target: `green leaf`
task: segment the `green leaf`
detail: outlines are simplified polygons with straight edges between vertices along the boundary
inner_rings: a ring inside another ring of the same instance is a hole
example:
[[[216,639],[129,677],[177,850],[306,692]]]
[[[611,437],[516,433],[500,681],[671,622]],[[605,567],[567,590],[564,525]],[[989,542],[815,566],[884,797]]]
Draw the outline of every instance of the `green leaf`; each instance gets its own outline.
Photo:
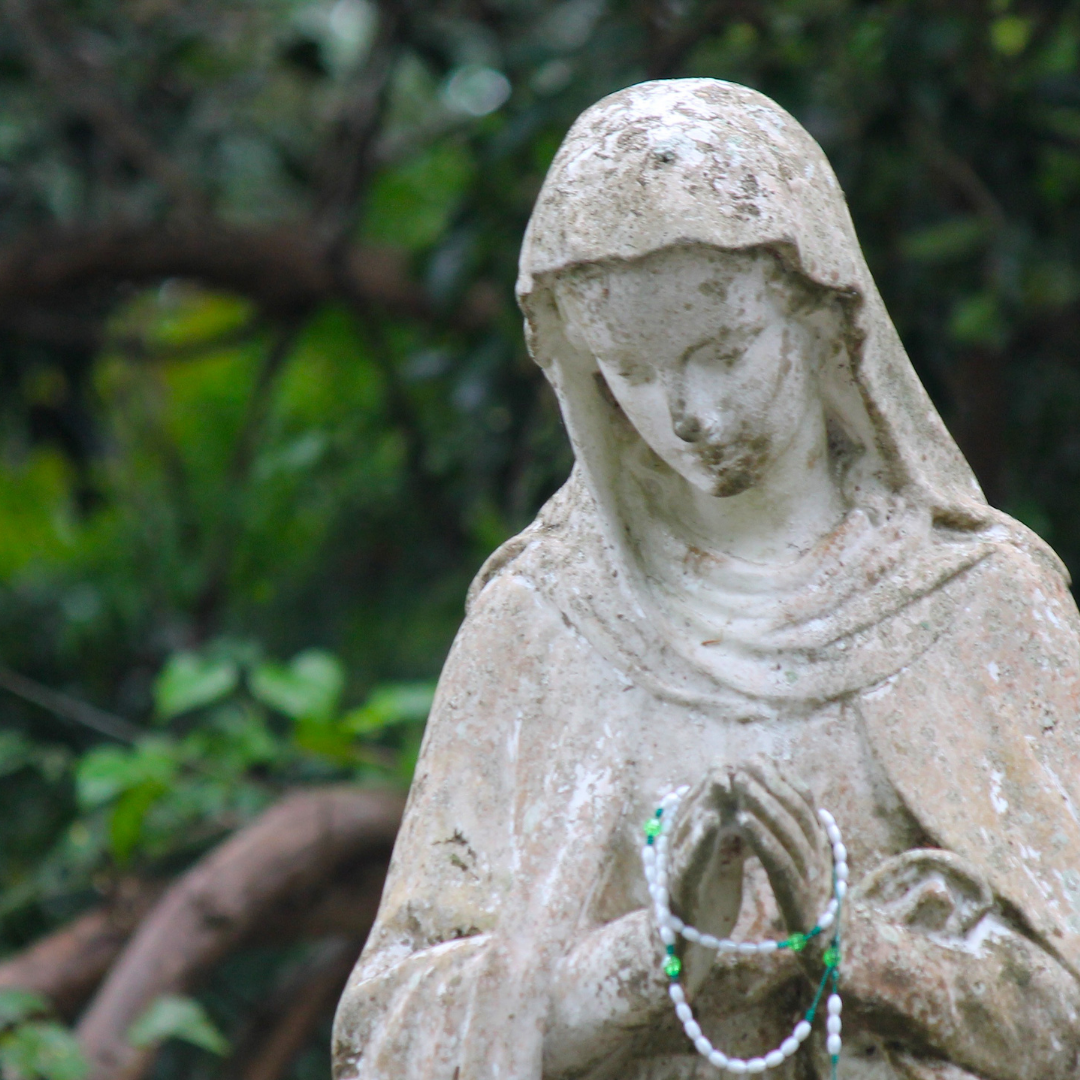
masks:
[[[76,792],[79,805],[85,809],[91,809],[109,802],[132,784],[134,772],[133,766],[134,754],[126,748],[105,746],[89,751],[78,764],[76,771]]]
[[[1031,19],[1020,16],[1011,15],[994,19],[990,26],[990,40],[995,51],[1006,57],[1014,57],[1023,52],[1030,40],[1033,27]]]
[[[36,1014],[49,1013],[51,1009],[48,1000],[40,993],[18,989],[0,989],[0,1028],[8,1027]]]
[[[201,1004],[192,998],[176,995],[166,995],[156,999],[128,1031],[128,1040],[133,1046],[141,1048],[150,1046],[169,1038],[176,1038],[200,1047],[218,1055],[225,1055],[229,1049],[228,1042],[215,1025]]]
[[[118,800],[111,814],[109,830],[110,846],[116,862],[121,865],[126,864],[142,836],[143,823],[149,810],[168,790],[168,786],[159,779],[147,779],[124,792]]]
[[[911,261],[925,263],[940,263],[963,259],[977,250],[989,235],[990,229],[985,219],[975,216],[958,216],[943,222],[911,232],[900,238],[900,253]]]
[[[157,716],[163,721],[220,700],[236,688],[239,676],[237,665],[232,660],[223,658],[207,658],[191,652],[179,652],[170,657],[155,682],[154,693]]]
[[[88,1065],[77,1042],[69,1030],[55,1022],[29,1022],[21,1025],[0,1039],[0,1068],[6,1080],[33,1080],[38,1077],[47,1080],[80,1080],[88,1074]]]
[[[271,664],[260,664],[251,674],[249,683],[252,694],[265,704],[294,719],[328,720],[337,707],[344,684],[344,672],[340,661],[328,652],[312,649],[299,654],[286,666]]]
[[[1008,331],[996,297],[988,293],[982,293],[959,300],[954,306],[949,323],[950,335],[960,344],[999,348],[1005,343]]]
[[[416,682],[412,683],[388,684],[377,687],[363,706],[348,713],[342,720],[342,727],[356,735],[371,735],[393,724],[405,722],[426,720],[434,697],[435,685],[429,682]]]

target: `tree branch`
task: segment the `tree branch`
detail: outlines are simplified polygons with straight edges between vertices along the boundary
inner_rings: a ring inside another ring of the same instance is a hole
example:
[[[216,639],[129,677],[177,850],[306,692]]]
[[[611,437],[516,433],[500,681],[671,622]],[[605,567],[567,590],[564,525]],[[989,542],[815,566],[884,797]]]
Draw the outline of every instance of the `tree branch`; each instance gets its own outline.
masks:
[[[489,303],[468,300],[448,316],[434,310],[422,289],[408,277],[406,255],[392,248],[364,246],[348,248],[339,268],[333,268],[323,247],[302,224],[267,230],[216,223],[208,224],[129,225],[124,223],[88,230],[44,230],[0,248],[0,318],[29,304],[54,305],[62,311],[78,291],[128,284],[151,284],[173,277],[191,279],[248,297],[266,311],[281,317],[306,310],[328,299],[339,299],[351,304],[374,303],[393,314],[468,329],[486,324],[492,316]]]
[[[111,738],[130,743],[137,741],[146,732],[130,722],[78,699],[50,688],[8,668],[0,666],[0,688],[63,719],[74,722]]]
[[[404,800],[394,795],[343,787],[301,792],[282,800],[249,826],[235,834],[183,876],[169,890],[141,926],[109,974],[78,1027],[78,1035],[91,1065],[91,1080],[139,1080],[153,1062],[153,1051],[137,1049],[128,1044],[126,1032],[150,1003],[163,994],[187,991],[210,967],[252,933],[283,898],[309,890],[328,880],[342,863],[390,849],[400,818]]]
[[[139,922],[151,908],[164,889],[163,883],[129,879],[124,881],[111,901],[86,913],[35,943],[25,950],[0,964],[0,989],[21,989],[35,991],[48,997],[61,1016],[71,1018],[99,984]]]

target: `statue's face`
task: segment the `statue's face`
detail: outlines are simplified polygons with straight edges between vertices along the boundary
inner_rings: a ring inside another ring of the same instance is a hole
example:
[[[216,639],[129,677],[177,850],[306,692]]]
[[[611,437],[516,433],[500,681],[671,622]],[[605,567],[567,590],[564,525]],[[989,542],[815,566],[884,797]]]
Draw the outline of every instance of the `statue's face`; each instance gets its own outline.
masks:
[[[584,268],[561,275],[554,288],[566,335],[573,346],[592,355],[619,405],[644,440],[671,467],[702,491],[715,496],[734,496],[758,484],[791,443],[817,399],[812,370],[822,345],[820,321],[807,305],[807,290],[767,251],[725,252],[699,246],[666,250],[632,262]]]

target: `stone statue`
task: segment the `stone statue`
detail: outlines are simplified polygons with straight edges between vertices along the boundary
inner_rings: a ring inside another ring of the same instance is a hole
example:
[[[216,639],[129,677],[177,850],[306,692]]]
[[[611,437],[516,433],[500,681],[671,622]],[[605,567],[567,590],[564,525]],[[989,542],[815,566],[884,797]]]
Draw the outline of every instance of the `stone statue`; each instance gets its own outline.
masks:
[[[551,167],[525,236],[518,289],[530,351],[555,388],[577,460],[572,476],[529,528],[493,554],[472,587],[467,616],[445,666],[377,922],[339,1008],[334,1045],[338,1080],[689,1080],[723,1075],[695,1050],[675,1017],[640,857],[642,826],[666,791],[689,784],[672,839],[671,908],[710,933],[754,940],[808,929],[831,889],[830,845],[808,806],[828,807],[845,833],[852,876],[842,911],[843,1080],[1063,1080],[1080,1076],[1080,626],[1059,559],[1029,530],[989,506],[915,375],[866,267],[838,183],[821,149],[789,114],[752,89],[696,79],[645,83],[607,97],[576,121]],[[683,986],[703,1029],[723,1051],[749,1059],[776,1045],[806,1007],[823,966],[816,943],[756,957],[682,944]],[[824,1035],[817,1031],[769,1075],[795,1080],[829,1076]]]

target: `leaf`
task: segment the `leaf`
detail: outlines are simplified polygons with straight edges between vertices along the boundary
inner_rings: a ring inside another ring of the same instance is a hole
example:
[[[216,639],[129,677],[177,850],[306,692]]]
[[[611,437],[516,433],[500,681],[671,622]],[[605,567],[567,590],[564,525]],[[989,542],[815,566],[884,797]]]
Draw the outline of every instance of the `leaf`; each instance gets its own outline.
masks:
[[[36,992],[18,989],[2,989],[0,993],[0,1028],[8,1027],[36,1014],[49,1013],[51,1009],[49,1002],[44,996]]]
[[[80,1080],[88,1074],[88,1065],[76,1040],[68,1029],[56,1022],[43,1021],[24,1023],[0,1039],[0,1067],[6,1080],[32,1080],[39,1077],[45,1080]]]
[[[344,672],[340,661],[328,652],[312,649],[301,653],[286,666],[271,664],[260,664],[251,674],[249,681],[251,693],[265,704],[294,719],[328,720],[337,707],[344,684]]]
[[[957,216],[936,224],[907,233],[900,240],[900,251],[903,257],[914,262],[930,264],[961,260],[976,251],[990,235],[990,225],[985,219],[975,216]]]
[[[124,792],[116,803],[110,819],[109,833],[111,850],[117,863],[123,865],[128,862],[142,835],[144,820],[148,811],[168,790],[168,786],[158,779],[147,779]]]
[[[154,697],[158,719],[166,720],[217,701],[232,692],[237,686],[239,675],[238,667],[232,660],[224,658],[207,658],[191,652],[178,652],[169,658],[154,684]]]
[[[228,1042],[215,1025],[201,1004],[192,998],[176,995],[165,995],[156,999],[128,1031],[128,1040],[133,1046],[141,1048],[150,1046],[169,1038],[176,1038],[200,1047],[218,1055],[225,1055],[229,1049]]]
[[[385,684],[375,689],[364,706],[349,712],[342,720],[342,726],[355,735],[371,735],[395,723],[426,720],[434,697],[435,685],[429,681],[397,684]]]
[[[134,754],[126,748],[106,746],[90,750],[78,764],[76,771],[76,792],[79,805],[85,809],[92,809],[110,801],[132,784]]]

